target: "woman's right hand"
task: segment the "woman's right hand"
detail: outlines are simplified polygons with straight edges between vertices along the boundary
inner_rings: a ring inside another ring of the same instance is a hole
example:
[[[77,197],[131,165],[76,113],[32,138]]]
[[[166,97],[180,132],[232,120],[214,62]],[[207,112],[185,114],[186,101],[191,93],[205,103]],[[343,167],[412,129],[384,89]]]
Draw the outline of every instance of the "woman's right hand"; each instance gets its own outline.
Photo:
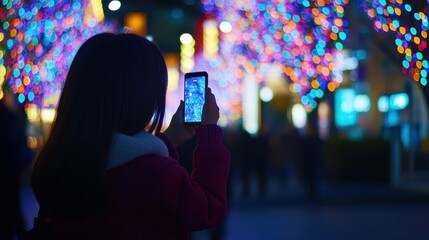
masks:
[[[217,124],[218,121],[220,116],[219,112],[219,108],[217,104],[215,96],[212,92],[211,88],[207,88],[206,90],[205,97],[205,103],[203,107],[202,118],[202,125],[207,124]]]

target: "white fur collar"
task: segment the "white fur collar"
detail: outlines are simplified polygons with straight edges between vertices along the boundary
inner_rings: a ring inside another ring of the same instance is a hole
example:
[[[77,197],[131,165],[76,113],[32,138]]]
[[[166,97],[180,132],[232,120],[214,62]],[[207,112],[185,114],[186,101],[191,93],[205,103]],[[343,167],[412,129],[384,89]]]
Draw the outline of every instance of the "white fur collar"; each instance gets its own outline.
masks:
[[[143,131],[133,136],[118,133],[114,136],[109,157],[107,167],[109,169],[119,166],[128,162],[140,156],[151,154],[168,157],[168,148],[162,140],[155,136],[149,133]]]

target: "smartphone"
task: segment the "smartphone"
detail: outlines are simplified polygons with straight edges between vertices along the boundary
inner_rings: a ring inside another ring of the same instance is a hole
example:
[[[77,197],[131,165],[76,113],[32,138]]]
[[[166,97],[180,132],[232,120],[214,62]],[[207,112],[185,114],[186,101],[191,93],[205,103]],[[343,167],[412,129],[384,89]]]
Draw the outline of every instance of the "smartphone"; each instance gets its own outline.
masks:
[[[186,73],[184,79],[184,125],[197,125],[201,124],[202,118],[202,112],[205,101],[205,94],[208,83],[208,76],[207,72],[201,71],[203,72],[194,72]]]

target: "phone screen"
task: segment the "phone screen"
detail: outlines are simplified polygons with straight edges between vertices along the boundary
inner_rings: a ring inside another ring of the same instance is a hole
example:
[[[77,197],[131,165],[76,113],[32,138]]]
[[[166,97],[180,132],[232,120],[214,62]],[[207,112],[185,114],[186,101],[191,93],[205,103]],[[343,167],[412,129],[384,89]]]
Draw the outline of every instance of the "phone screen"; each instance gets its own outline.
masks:
[[[200,124],[202,120],[202,113],[203,107],[205,100],[205,93],[207,85],[207,73],[203,72],[198,72],[194,73],[189,73],[185,74],[184,89],[184,120],[185,124],[189,124],[192,125],[196,124]]]

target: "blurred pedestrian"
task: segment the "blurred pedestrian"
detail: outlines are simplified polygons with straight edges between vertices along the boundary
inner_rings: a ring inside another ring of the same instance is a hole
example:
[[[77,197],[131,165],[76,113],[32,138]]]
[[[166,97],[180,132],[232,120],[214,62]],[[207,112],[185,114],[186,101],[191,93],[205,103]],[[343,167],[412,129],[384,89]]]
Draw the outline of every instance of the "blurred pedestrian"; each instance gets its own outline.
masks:
[[[300,156],[301,174],[304,184],[308,191],[308,201],[316,201],[318,198],[319,183],[321,180],[320,178],[322,170],[323,162],[323,142],[319,136],[317,123],[317,119],[310,118],[305,129],[300,141],[300,150],[299,154]]]
[[[132,34],[119,34],[103,33],[90,38],[79,49],[71,65],[58,106],[57,115],[48,139],[36,162],[32,178],[33,189],[40,206],[39,215],[34,233],[39,229],[50,238],[61,239],[187,239],[191,231],[213,228],[222,223],[227,209],[226,186],[231,156],[222,143],[222,130],[216,124],[219,117],[219,109],[210,88],[207,89],[201,125],[197,127],[186,127],[183,123],[183,100],[178,108],[166,130],[162,132],[167,85],[167,69],[161,52],[155,44],[145,38]],[[178,162],[177,146],[192,138],[196,134],[197,144],[194,150],[191,176]]]

